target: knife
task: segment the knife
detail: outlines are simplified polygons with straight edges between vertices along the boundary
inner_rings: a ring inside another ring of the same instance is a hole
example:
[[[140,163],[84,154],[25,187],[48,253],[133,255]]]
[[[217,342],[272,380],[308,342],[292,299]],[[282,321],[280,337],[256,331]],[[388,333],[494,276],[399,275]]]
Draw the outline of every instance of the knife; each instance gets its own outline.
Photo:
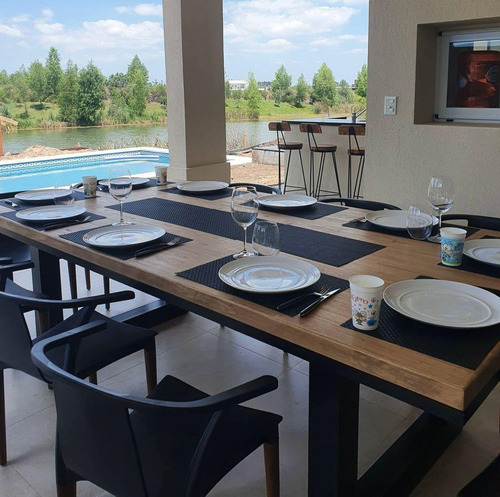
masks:
[[[172,242],[162,243],[143,249],[136,251],[134,255],[137,259],[138,258],[151,254],[155,253],[159,251],[165,250],[180,244],[183,243],[181,240],[179,240],[173,243]]]
[[[308,306],[303,309],[299,314],[300,317],[303,317],[307,315],[311,312],[322,302],[340,291],[340,288],[338,288],[328,292],[324,295],[319,298],[314,302]]]
[[[90,216],[88,216],[80,220],[73,220],[65,222],[53,223],[49,223],[45,225],[44,224],[43,231],[48,231],[60,228],[81,224],[88,222],[90,220]]]

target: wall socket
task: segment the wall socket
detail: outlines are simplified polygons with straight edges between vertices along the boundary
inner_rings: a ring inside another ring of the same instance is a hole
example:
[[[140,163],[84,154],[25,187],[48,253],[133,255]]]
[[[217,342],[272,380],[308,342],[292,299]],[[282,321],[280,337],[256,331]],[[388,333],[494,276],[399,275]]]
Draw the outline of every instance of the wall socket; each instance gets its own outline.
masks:
[[[397,97],[395,96],[386,96],[384,100],[384,115],[396,115],[397,113]]]

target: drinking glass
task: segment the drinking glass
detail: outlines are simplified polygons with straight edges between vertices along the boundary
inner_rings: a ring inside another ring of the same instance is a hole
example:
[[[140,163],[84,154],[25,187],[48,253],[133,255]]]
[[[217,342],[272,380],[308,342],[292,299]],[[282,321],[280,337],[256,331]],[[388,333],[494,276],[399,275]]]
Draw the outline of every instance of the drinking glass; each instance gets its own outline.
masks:
[[[75,199],[74,196],[74,190],[72,185],[55,185],[53,194],[54,198],[54,205],[69,205],[73,204]]]
[[[133,224],[130,222],[125,222],[123,219],[123,201],[128,198],[132,190],[132,180],[128,168],[122,166],[118,167],[114,167],[109,170],[109,178],[108,189],[113,198],[119,202],[120,206],[120,221],[116,223],[112,225],[122,225]]]
[[[238,187],[233,189],[231,204],[231,214],[235,222],[244,229],[244,245],[242,251],[233,255],[234,259],[256,255],[252,252],[247,251],[246,246],[246,235],[248,226],[255,222],[258,214],[259,204],[256,189],[253,187],[247,186],[249,187]]]
[[[257,221],[253,230],[252,245],[256,255],[269,256],[276,256],[279,252],[279,229],[277,223],[266,221]]]
[[[430,235],[432,231],[433,225],[433,217],[425,213],[419,208],[414,206],[410,206],[407,213],[406,227],[409,234],[413,239],[420,240],[426,240]]]
[[[437,176],[431,178],[428,188],[428,201],[432,208],[439,213],[439,231],[441,228],[441,221],[442,213],[449,211],[454,202],[455,193],[453,183],[450,177]],[[436,244],[441,242],[441,238],[439,234],[427,238]]]

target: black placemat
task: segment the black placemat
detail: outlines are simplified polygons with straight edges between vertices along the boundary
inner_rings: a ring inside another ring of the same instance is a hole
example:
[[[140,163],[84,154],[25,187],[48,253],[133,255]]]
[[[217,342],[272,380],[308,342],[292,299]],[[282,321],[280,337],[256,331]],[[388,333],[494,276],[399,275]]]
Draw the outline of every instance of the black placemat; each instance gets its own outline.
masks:
[[[472,370],[476,369],[488,354],[496,345],[500,339],[500,324],[485,328],[465,329],[446,328],[425,324],[406,317],[395,311],[382,301],[379,326],[376,330],[368,331],[356,329],[353,325],[351,319],[343,323],[343,327],[434,357]],[[500,296],[500,291],[488,290]]]
[[[68,234],[60,235],[60,237],[91,249],[108,254],[123,260],[127,260],[135,257],[135,252],[142,248],[146,248],[147,244],[119,249],[112,249],[98,248],[90,245],[83,241],[83,236],[93,229],[87,229]],[[153,244],[165,242],[169,242],[178,235],[167,233],[150,244]],[[191,241],[189,238],[182,237],[178,245]],[[175,247],[167,250],[175,249]]]
[[[236,224],[228,212],[177,202],[165,199],[153,198],[124,203],[124,208],[126,212],[208,233],[219,236],[236,240],[243,240],[243,229]],[[386,247],[380,245],[283,224],[279,224],[280,240],[280,248],[283,252],[334,266],[341,266]],[[252,239],[253,225],[248,228],[248,240]],[[117,210],[120,206],[114,205],[107,207]]]
[[[178,188],[174,187],[175,188],[164,189],[159,191],[165,192],[170,194],[174,194],[182,196],[201,198],[202,199],[211,201],[231,197],[232,193],[232,189],[226,188],[220,191],[208,193],[199,193],[193,194],[179,190]]]
[[[319,280],[313,285],[305,289],[292,292],[276,294],[255,294],[237,290],[222,282],[218,276],[219,269],[225,264],[235,259],[230,255],[190,269],[177,273],[177,275],[204,285],[244,299],[284,314],[292,316],[297,314],[308,305],[316,300],[318,296],[310,296],[302,300],[297,304],[279,311],[276,308],[278,305],[299,295],[306,295],[310,292],[317,291],[327,286],[331,289],[341,288],[342,291],[349,287],[349,282],[345,280],[328,275],[322,273]]]
[[[0,214],[2,216],[19,223],[30,227],[39,231],[43,231],[44,225],[50,223],[49,221],[40,223],[34,223],[26,222],[16,217],[16,211],[12,211],[10,212]],[[101,219],[105,219],[105,216],[94,214],[87,211],[76,219],[82,219],[88,216],[90,216],[89,220],[85,222],[85,224],[89,223],[93,221]],[[54,220],[50,222],[55,222],[60,220]],[[61,223],[64,221],[60,219]]]
[[[14,198],[0,200],[1,205],[17,211],[18,210],[34,207],[42,205],[53,205],[54,203],[53,198],[45,201],[40,201],[35,203],[31,202],[27,202]],[[74,197],[75,201],[80,201],[85,199],[84,193],[79,191],[74,191]],[[8,199],[18,205],[16,206],[10,205],[7,201]],[[97,198],[100,195],[96,195]]]
[[[313,220],[317,219],[342,211],[347,209],[346,207],[334,206],[336,205],[323,204],[318,202],[313,205],[306,208],[294,210],[279,210],[271,209],[267,208],[261,204],[260,208],[264,210],[272,211],[276,213],[299,218]]]
[[[367,221],[351,221],[343,224],[344,226],[361,230],[382,233],[409,239],[412,239],[406,230],[392,230],[377,226]],[[468,227],[460,225],[454,225],[446,223],[443,223],[443,226],[455,226],[467,230],[466,238],[467,237],[479,231],[477,228]],[[437,233],[436,226],[431,233],[435,234]]]
[[[133,190],[137,190],[146,188],[157,187],[162,187],[166,185],[158,185],[157,186],[156,179],[152,178],[147,181],[149,182],[143,184],[133,185]],[[108,193],[109,193],[107,185],[100,185],[99,183],[98,188],[102,191]],[[168,182],[167,180],[167,185],[174,183],[172,182]]]
[[[479,274],[493,277],[500,278],[500,267],[478,261],[467,256],[463,254],[462,260],[462,264],[459,266],[447,266],[441,263],[437,264],[451,269],[462,270]],[[481,237],[481,239],[496,239],[499,237],[489,236],[490,235]]]

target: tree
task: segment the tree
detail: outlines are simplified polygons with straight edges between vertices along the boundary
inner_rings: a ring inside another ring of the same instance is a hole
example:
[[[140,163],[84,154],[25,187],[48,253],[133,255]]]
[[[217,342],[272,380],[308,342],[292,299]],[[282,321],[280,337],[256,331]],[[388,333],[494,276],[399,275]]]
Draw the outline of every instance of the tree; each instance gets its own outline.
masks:
[[[312,100],[320,102],[326,106],[329,114],[330,107],[334,106],[338,102],[337,86],[331,69],[324,62],[313,77],[312,88]]]
[[[63,122],[67,122],[71,124],[76,124],[78,112],[78,91],[79,87],[78,80],[78,67],[69,59],[65,73],[63,74],[59,85],[58,102],[60,113],[60,118]]]
[[[295,89],[295,96],[294,101],[295,107],[300,108],[307,97],[309,91],[309,87],[306,82],[303,74],[301,74],[298,79]]]
[[[144,72],[137,68],[133,73],[129,75],[127,79],[130,98],[129,103],[130,112],[134,116],[140,117],[144,114],[147,103],[147,82],[145,78]]]
[[[109,87],[116,88],[125,88],[127,84],[127,75],[123,73],[118,73],[111,75],[108,79],[107,84]]]
[[[355,98],[354,93],[351,88],[349,84],[345,80],[341,80],[338,87],[339,103],[344,104],[352,104],[355,102]]]
[[[167,93],[166,84],[156,81],[149,85],[147,92],[147,102],[153,102],[165,105],[167,104]]]
[[[271,86],[273,96],[277,105],[284,101],[286,96],[289,91],[292,82],[292,78],[287,72],[283,64],[282,64],[276,72],[275,75],[275,79],[272,81]]]
[[[29,86],[34,97],[38,101],[42,104],[46,97],[46,71],[44,67],[39,60],[35,60],[30,66],[28,71],[29,77]]]
[[[356,85],[356,94],[360,96],[361,97],[366,98],[367,94],[367,66],[368,65],[364,64],[361,69],[357,76]]]
[[[149,75],[148,71],[146,67],[141,61],[137,55],[135,55],[128,67],[127,73],[126,78],[127,76],[127,82],[131,82],[130,81],[134,74],[137,70],[141,71],[144,76],[144,79],[146,83],[147,84],[149,80]]]
[[[50,96],[57,96],[59,88],[59,84],[63,74],[60,63],[60,57],[58,51],[52,46],[49,51],[48,56],[46,60],[45,70],[46,74],[46,93]]]
[[[124,124],[130,121],[130,110],[128,106],[125,98],[123,94],[116,88],[111,88],[111,100],[110,105],[108,111],[108,116],[116,123]]]
[[[25,107],[25,111],[24,116],[28,118],[28,110],[27,103],[30,98],[31,92],[29,84],[29,76],[23,64],[19,70],[9,76],[9,80],[11,87],[11,91],[15,100],[20,103],[23,103]]]
[[[78,95],[77,100],[78,104],[77,119],[78,124],[83,125],[95,125],[99,123],[104,105],[104,88],[105,78],[97,67],[90,61],[86,67],[80,71],[78,86]]]
[[[248,117],[252,120],[257,120],[260,115],[260,110],[259,105],[261,98],[262,98],[258,88],[258,84],[254,76],[253,72],[249,72],[249,85],[246,91],[246,98],[248,102]]]

